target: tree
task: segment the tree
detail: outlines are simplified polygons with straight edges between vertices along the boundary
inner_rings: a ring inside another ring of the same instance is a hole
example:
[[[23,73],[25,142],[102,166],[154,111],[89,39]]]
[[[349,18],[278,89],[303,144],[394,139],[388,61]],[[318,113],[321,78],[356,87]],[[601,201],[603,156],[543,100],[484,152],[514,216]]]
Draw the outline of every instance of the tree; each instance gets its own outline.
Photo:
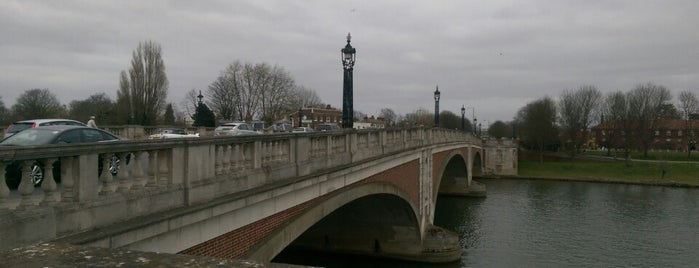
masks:
[[[163,119],[163,123],[166,125],[174,125],[175,123],[175,114],[174,109],[172,103],[168,103],[166,106],[164,115]]]
[[[314,107],[321,108],[326,106],[322,101],[314,90],[301,86],[295,86],[291,91],[286,104],[286,110],[291,111],[296,110],[303,107]]]
[[[216,119],[214,113],[210,110],[206,104],[202,102],[197,106],[196,111],[196,112],[193,118],[194,120],[193,126],[198,127],[215,127],[216,123]]]
[[[452,112],[447,110],[443,110],[440,114],[440,118],[439,122],[440,124],[439,128],[440,127],[448,129],[461,129],[461,116],[457,116],[456,114]]]
[[[630,145],[630,139],[626,136],[631,133],[630,122],[628,119],[628,104],[626,94],[620,91],[609,93],[605,98],[601,108],[602,118],[600,125],[604,134],[604,137],[602,143],[607,149],[607,155],[611,155],[611,149],[614,148],[616,149],[620,147],[624,148],[626,158],[628,160]]]
[[[406,114],[401,124],[405,127],[425,127],[429,126],[430,127],[434,125],[434,118],[433,114],[424,108],[420,108],[415,111],[411,113]]]
[[[197,90],[196,89],[192,89],[186,92],[184,97],[180,103],[180,107],[183,111],[184,115],[191,118],[194,118],[194,114],[196,113],[196,109],[198,105],[198,101],[197,97],[199,94]]]
[[[556,120],[556,103],[549,97],[545,97],[529,103],[524,107],[519,110],[515,121],[517,122],[519,131],[523,141],[539,151],[540,162],[543,162],[543,153],[546,148],[557,143],[558,130],[555,124]]]
[[[389,108],[382,108],[380,112],[379,117],[383,118],[388,126],[393,126],[396,124],[398,115],[391,109]]]
[[[598,110],[602,97],[601,93],[595,86],[582,86],[576,90],[564,91],[559,102],[559,112],[560,126],[566,137],[569,142],[571,158],[574,158],[577,153],[585,142],[587,142],[588,131],[593,122],[597,117]]]
[[[115,107],[115,102],[110,99],[105,93],[98,93],[90,96],[86,99],[82,100],[74,100],[69,103],[69,118],[80,121],[85,121],[92,115],[96,116],[98,122],[103,125],[118,124],[114,117]]]
[[[508,137],[511,133],[511,126],[508,124],[502,121],[498,120],[489,126],[488,131],[488,135],[495,138],[499,138]]]
[[[236,61],[228,66],[208,88],[209,101],[213,109],[220,115],[222,119],[229,120],[235,120],[236,113],[236,107],[241,106],[237,102],[241,101],[237,96],[241,95],[238,91],[242,89],[242,83],[241,76],[242,66],[240,62]]]
[[[2,126],[6,125],[7,121],[9,120],[9,116],[7,108],[6,108],[4,103],[2,100],[2,96],[0,96],[0,124],[4,125]]]
[[[661,118],[663,108],[666,103],[670,101],[672,97],[670,91],[665,87],[648,83],[644,85],[639,85],[627,94],[627,98],[629,106],[629,119],[635,134],[633,136],[637,138],[637,143],[643,152],[644,157],[647,157],[648,150],[654,139],[654,134],[652,131],[657,123],[657,119]]]
[[[691,156],[691,151],[690,144],[692,141],[690,137],[690,129],[692,128],[690,119],[690,115],[699,112],[699,101],[694,93],[690,91],[681,91],[678,97],[679,101],[679,107],[685,120],[685,135],[687,138],[688,149],[687,150],[687,154],[688,160]]]
[[[12,114],[16,117],[25,119],[48,118],[60,118],[65,117],[66,113],[65,107],[61,105],[56,96],[47,89],[31,89],[26,91],[21,95],[18,98],[16,102],[12,107]]]
[[[147,41],[144,43],[140,43],[136,50],[133,51],[130,72],[122,71],[120,79],[120,88],[117,95],[117,104],[121,107],[119,117],[123,118],[127,118],[130,123],[145,125],[152,125],[156,124],[159,117],[163,110],[168,91],[168,80],[166,74],[160,45],[151,41]],[[122,114],[127,109],[128,114]]]

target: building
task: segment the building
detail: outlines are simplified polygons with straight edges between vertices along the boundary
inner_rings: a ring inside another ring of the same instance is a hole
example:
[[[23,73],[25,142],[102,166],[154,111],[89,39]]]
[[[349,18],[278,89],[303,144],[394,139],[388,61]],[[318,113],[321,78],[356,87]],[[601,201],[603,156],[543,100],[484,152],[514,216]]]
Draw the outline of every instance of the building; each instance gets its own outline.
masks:
[[[696,141],[699,136],[699,120],[670,119],[654,120],[651,126],[650,133],[654,139],[649,149],[675,150],[684,151],[691,147],[691,144],[696,144]],[[596,145],[613,148],[622,148],[627,138],[633,139],[639,136],[635,133],[626,133],[615,121],[609,120],[592,128]],[[633,145],[637,141],[631,140],[632,147],[638,147]]]
[[[315,129],[319,124],[332,124],[341,125],[342,121],[342,111],[335,109],[329,105],[324,108],[302,108],[289,114],[288,113],[288,118],[292,123],[293,127],[310,127]]]

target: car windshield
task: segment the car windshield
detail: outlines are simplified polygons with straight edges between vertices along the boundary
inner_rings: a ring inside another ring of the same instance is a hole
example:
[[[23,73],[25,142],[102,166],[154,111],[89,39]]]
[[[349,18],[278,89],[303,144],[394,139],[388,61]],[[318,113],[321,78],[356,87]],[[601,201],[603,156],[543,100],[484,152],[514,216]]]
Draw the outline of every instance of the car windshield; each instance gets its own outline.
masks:
[[[23,146],[42,145],[50,143],[60,132],[56,130],[50,129],[27,129],[9,137],[1,141],[0,145],[5,146]]]
[[[30,128],[32,127],[33,123],[12,123],[14,124],[10,125],[7,131],[9,133],[15,133],[25,129]]]

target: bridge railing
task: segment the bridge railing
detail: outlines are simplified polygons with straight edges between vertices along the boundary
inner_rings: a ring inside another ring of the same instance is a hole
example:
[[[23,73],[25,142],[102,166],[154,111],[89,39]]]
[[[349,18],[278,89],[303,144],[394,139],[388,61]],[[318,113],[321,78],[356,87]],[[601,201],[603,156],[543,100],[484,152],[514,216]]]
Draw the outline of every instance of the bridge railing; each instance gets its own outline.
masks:
[[[49,239],[59,235],[93,228],[136,217],[202,202],[290,178],[302,176],[363,160],[414,148],[442,143],[457,142],[479,144],[479,140],[467,133],[441,129],[389,129],[375,130],[324,132],[297,134],[282,134],[236,137],[208,137],[162,140],[132,140],[91,144],[61,145],[34,147],[0,148],[0,172],[0,195],[0,224],[8,219],[13,222],[26,217],[47,217],[52,214],[53,228],[45,228],[27,237]],[[0,229],[0,236],[11,245],[14,240],[24,240],[20,226]],[[43,167],[43,184],[35,188],[30,175],[36,166]],[[19,187],[10,189],[5,182],[14,180],[21,173]]]

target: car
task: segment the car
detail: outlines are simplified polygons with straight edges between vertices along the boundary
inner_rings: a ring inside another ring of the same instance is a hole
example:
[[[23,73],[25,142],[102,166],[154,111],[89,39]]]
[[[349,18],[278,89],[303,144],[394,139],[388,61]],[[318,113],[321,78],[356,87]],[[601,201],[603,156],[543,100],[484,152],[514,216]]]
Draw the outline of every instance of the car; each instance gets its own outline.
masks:
[[[41,126],[62,125],[87,126],[85,124],[79,121],[67,119],[34,119],[28,120],[17,121],[10,124],[5,130],[4,137],[6,138],[18,132],[28,128],[32,128]]]
[[[303,133],[312,132],[314,131],[313,128],[309,127],[297,127],[292,130],[292,133]]]
[[[259,135],[260,133],[254,130],[253,130],[252,126],[245,123],[239,122],[237,123],[226,123],[221,125],[215,129],[214,136],[234,136],[255,135]]]
[[[51,126],[43,126],[25,129],[0,141],[0,147],[35,146],[59,144],[71,144],[97,142],[109,142],[121,140],[119,137],[100,129],[81,126],[67,125],[53,125]],[[17,188],[21,181],[21,162],[17,161],[9,164],[6,169],[6,183],[10,189]],[[44,168],[41,162],[37,161],[32,164],[30,174],[32,183],[36,186],[40,186],[43,181]],[[119,159],[114,154],[110,160],[109,171],[114,175],[118,174],[119,164]],[[54,164],[52,171],[56,182],[60,182],[60,160]],[[100,174],[102,167],[102,160],[98,160]],[[129,157],[126,158],[128,163]]]
[[[334,131],[341,130],[341,129],[338,125],[334,124],[319,124],[316,128],[316,130],[321,131]]]
[[[182,138],[186,138],[199,137],[199,133],[193,134],[187,134],[184,128],[164,128],[163,129],[159,129],[157,134],[155,134],[149,135],[148,139],[161,139]]]

